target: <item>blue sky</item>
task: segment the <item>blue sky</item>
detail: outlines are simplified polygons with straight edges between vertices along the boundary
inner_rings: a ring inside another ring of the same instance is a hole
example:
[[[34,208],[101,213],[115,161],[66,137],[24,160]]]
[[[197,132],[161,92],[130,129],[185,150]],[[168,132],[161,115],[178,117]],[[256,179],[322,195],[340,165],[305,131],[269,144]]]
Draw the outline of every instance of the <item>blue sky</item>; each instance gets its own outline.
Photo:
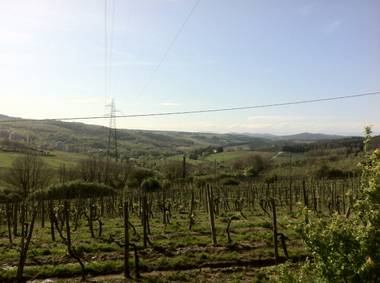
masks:
[[[104,0],[15,0],[0,2],[0,114],[30,118],[47,118],[104,115],[106,110],[104,105],[113,97],[121,114],[177,111],[242,106],[356,94],[380,90],[380,0],[297,1],[245,0],[201,0],[160,68],[156,71],[156,67],[196,0],[107,0],[109,34],[108,45],[110,50],[109,59],[112,63],[109,78],[110,85],[107,98],[104,91]],[[347,134],[360,134],[365,125],[373,125],[377,133],[380,127],[379,96],[324,103],[232,112],[181,116],[123,119],[118,120],[118,127],[163,130],[230,132],[252,132],[286,134],[304,131]],[[106,125],[108,121],[90,121],[94,123]],[[114,16],[111,22],[115,3]]]

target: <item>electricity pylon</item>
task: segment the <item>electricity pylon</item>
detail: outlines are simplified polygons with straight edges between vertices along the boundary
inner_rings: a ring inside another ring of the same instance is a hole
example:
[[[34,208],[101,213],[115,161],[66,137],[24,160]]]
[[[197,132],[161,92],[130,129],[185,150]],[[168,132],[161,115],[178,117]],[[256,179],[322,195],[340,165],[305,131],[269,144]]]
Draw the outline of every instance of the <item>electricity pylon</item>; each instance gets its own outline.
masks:
[[[107,154],[107,160],[109,160],[113,157],[117,161],[119,157],[118,148],[118,144],[117,139],[118,139],[117,135],[116,120],[116,113],[117,111],[115,105],[114,99],[112,99],[111,103],[105,106],[109,108],[110,108],[109,115],[109,131],[108,135]]]

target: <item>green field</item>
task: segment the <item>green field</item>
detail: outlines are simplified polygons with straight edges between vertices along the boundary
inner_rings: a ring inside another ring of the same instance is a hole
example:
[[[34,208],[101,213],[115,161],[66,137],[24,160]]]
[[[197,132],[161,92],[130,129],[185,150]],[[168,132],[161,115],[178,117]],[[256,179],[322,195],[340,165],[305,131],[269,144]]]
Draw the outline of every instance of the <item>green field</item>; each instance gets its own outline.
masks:
[[[244,150],[241,150],[237,151],[230,151],[212,154],[204,158],[204,159],[208,161],[225,162],[234,161],[251,156],[257,155],[261,156],[265,158],[269,158],[273,157],[276,153],[270,152],[265,152]]]
[[[87,155],[78,153],[72,153],[60,151],[55,151],[51,152],[51,156],[42,156],[42,158],[51,168],[56,169],[62,164],[64,164],[68,166],[72,166],[76,164],[79,160],[84,159],[88,156]],[[25,154],[20,153],[4,152],[0,151],[0,169],[4,169],[12,167],[12,162],[17,158],[22,156]]]
[[[197,200],[195,224],[190,232],[188,226],[189,222],[188,211],[189,207],[185,207],[186,213],[178,203],[186,203],[185,195],[174,192],[178,197],[167,199],[174,205],[169,223],[163,225],[162,216],[155,201],[153,215],[150,221],[150,229],[149,238],[153,245],[144,249],[141,239],[143,232],[140,219],[136,213],[132,213],[131,223],[137,228],[137,234],[131,233],[131,241],[138,245],[142,278],[143,282],[169,282],[176,281],[185,282],[201,280],[205,282],[211,282],[215,280],[227,280],[232,283],[239,278],[245,282],[252,282],[260,277],[264,271],[257,267],[273,265],[273,253],[271,219],[262,212],[259,207],[252,209],[247,206],[242,210],[242,214],[229,209],[222,209],[216,217],[216,223],[217,245],[212,245],[208,214]],[[108,241],[110,235],[114,235],[116,239],[123,241],[123,223],[121,218],[115,215],[111,216],[107,211],[102,219],[104,223],[102,237],[91,238],[85,218],[80,219],[78,230],[72,232],[73,244],[78,249],[83,251],[82,257],[88,270],[89,278],[96,280],[103,278],[117,282],[123,269],[123,249],[114,243]],[[25,270],[25,277],[39,279],[60,277],[63,282],[79,281],[80,268],[74,259],[69,257],[65,246],[60,239],[52,242],[48,218],[43,229],[40,219],[36,224],[36,228]],[[297,235],[290,229],[285,227],[290,223],[294,223],[295,219],[280,209],[278,223],[280,230],[289,237],[287,244],[290,258],[295,258],[306,254]],[[0,278],[14,277],[18,258],[18,252],[14,249],[7,248],[0,256]],[[236,219],[231,223],[230,232],[232,241],[230,244],[225,232],[228,215],[235,215]],[[7,239],[5,226],[0,231],[0,247],[10,247]],[[100,277],[109,274],[117,274],[109,277]],[[72,201],[73,208],[79,203]],[[94,225],[96,233],[98,225]],[[63,279],[68,276],[72,279]],[[13,245],[17,245],[17,239]],[[131,261],[132,267],[135,262]]]

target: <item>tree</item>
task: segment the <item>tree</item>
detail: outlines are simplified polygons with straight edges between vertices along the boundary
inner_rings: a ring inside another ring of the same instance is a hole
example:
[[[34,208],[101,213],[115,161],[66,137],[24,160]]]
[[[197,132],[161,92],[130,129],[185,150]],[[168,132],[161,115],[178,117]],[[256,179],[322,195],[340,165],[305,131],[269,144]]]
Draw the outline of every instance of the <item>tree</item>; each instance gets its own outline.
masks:
[[[164,178],[173,182],[183,178],[185,176],[183,175],[188,176],[189,174],[190,168],[190,164],[186,164],[185,168],[183,163],[182,161],[176,160],[167,160],[164,164],[163,163],[159,169],[161,173],[162,172]]]
[[[268,162],[258,155],[254,155],[254,156],[249,157],[246,162],[247,162],[247,166],[245,169],[244,174],[247,176],[252,177],[256,177],[263,171],[268,167]]]
[[[139,187],[144,180],[146,179],[154,176],[154,172],[148,169],[141,167],[134,167],[128,176],[127,185],[131,187]]]
[[[79,162],[76,168],[77,173],[79,178],[85,182],[98,183],[103,183],[111,186],[115,188],[122,188],[126,185],[127,181],[132,169],[130,164],[124,161],[117,162],[100,158],[90,157]]]
[[[18,268],[16,278],[17,282],[21,282],[23,281],[22,277],[26,259],[33,232],[35,219],[37,214],[37,208],[32,198],[35,192],[42,189],[48,185],[52,176],[45,162],[39,156],[29,153],[14,160],[12,167],[8,171],[4,179],[5,183],[12,189],[19,192],[21,196],[20,222],[21,226],[20,253]],[[28,222],[28,211],[31,212],[29,216],[30,223]]]
[[[11,168],[7,172],[4,177],[5,183],[11,188],[18,191],[22,194],[23,199],[26,200],[29,196],[31,194],[39,190],[44,188],[48,185],[51,180],[52,176],[51,171],[41,157],[30,153],[25,155],[14,160]]]

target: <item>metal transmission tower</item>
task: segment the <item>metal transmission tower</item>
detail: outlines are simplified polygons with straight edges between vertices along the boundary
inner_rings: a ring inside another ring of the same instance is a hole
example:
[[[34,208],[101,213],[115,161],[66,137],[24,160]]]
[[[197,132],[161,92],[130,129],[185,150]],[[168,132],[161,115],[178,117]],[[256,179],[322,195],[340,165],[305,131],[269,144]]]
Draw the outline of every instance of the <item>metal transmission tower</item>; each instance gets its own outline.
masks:
[[[107,161],[108,161],[112,158],[113,158],[117,161],[119,157],[118,148],[117,137],[116,118],[116,114],[117,110],[116,109],[114,100],[112,99],[111,103],[105,106],[110,109],[109,114],[109,131],[108,135],[107,154]]]

